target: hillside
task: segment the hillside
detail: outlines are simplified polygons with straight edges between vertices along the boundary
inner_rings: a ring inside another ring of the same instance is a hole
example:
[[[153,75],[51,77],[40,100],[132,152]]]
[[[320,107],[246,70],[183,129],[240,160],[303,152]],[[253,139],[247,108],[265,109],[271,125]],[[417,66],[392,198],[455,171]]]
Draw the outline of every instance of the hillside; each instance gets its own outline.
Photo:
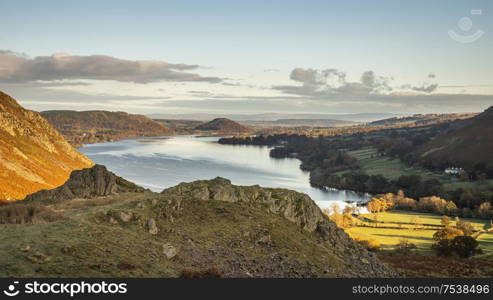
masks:
[[[177,133],[178,134],[192,134],[196,132],[195,127],[196,127],[204,123],[201,121],[188,120],[166,119],[152,119],[155,121],[171,129]]]
[[[196,127],[195,128],[196,130],[209,131],[214,131],[222,133],[245,133],[249,131],[250,130],[246,127],[236,122],[226,118],[217,118],[209,122],[207,122]]]
[[[458,120],[468,119],[477,115],[474,113],[466,113],[464,114],[452,113],[450,114],[416,114],[411,116],[403,117],[394,117],[375,121],[368,123],[368,126],[381,126],[386,127],[399,126],[421,126],[433,124],[438,124],[451,121]]]
[[[92,162],[83,155],[74,149],[64,139],[48,122],[37,113],[23,108],[12,98],[0,91],[0,202],[11,201],[18,199],[23,199],[26,195],[42,189],[51,189],[64,183],[70,175],[71,171],[92,166]]]
[[[76,194],[55,199],[49,194],[39,195],[26,203],[16,203],[0,207],[0,277],[177,277],[211,276],[232,277],[394,277],[398,275],[378,260],[374,254],[367,251],[352,240],[320,211],[316,205],[307,195],[287,190],[232,185],[227,179],[217,178],[212,180],[183,183],[157,194],[122,182],[116,185],[123,187],[103,196],[77,195],[78,189],[69,189]],[[91,179],[97,172],[99,178],[114,178],[115,176],[100,166],[78,172],[66,185],[82,187],[84,182],[93,191]],[[22,218],[23,205],[29,205],[34,213]],[[108,190],[109,185],[103,183],[100,190]]]
[[[130,114],[123,112],[95,111],[45,111],[40,114],[49,121],[53,126],[59,130],[72,145],[79,147],[83,144],[102,142],[113,141],[128,137],[139,136],[161,136],[174,134],[174,131],[159,123],[142,115]]]
[[[425,165],[434,168],[445,168],[453,166],[460,167],[470,171],[476,171],[485,172],[493,177],[493,111],[493,107],[490,108],[473,118],[459,122],[446,133],[437,137],[420,148],[416,153]]]

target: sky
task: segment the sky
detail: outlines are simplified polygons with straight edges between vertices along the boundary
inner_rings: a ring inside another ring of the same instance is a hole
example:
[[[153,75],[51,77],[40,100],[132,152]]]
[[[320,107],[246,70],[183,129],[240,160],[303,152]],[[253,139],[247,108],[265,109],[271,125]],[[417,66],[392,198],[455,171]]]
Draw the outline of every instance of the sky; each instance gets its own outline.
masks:
[[[0,1],[0,89],[14,97],[24,106],[37,111],[58,109],[85,110],[99,109],[147,114],[216,113],[229,114],[284,113],[397,113],[402,114],[482,111],[493,104],[493,1],[422,0],[270,1],[88,1],[17,1]]]

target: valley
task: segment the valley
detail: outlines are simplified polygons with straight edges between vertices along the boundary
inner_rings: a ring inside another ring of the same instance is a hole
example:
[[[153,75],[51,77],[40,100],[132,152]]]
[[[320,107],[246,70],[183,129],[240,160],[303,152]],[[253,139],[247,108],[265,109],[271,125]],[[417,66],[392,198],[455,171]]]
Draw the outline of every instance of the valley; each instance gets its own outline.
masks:
[[[458,160],[449,162],[450,166],[460,166],[465,174],[451,175],[428,163],[422,150],[443,140],[443,136],[464,135],[479,122],[485,127],[490,114],[488,110],[478,115],[454,115],[396,118],[368,124],[337,127],[262,127],[259,122],[251,127],[223,118],[205,122],[185,120],[152,120],[144,116],[100,111],[81,112],[55,111],[41,113],[74,145],[86,144],[76,153],[90,163],[79,171],[75,167],[63,185],[58,184],[44,190],[38,188],[24,198],[8,198],[19,201],[0,207],[0,232],[6,243],[0,247],[0,254],[10,259],[0,261],[3,267],[0,276],[195,277],[393,277],[397,276],[488,277],[493,249],[491,226],[492,211],[489,205],[493,192],[489,175],[489,156],[484,156],[482,164],[471,166]],[[465,238],[473,238],[480,250],[470,259],[435,256],[436,233],[442,230],[455,230],[466,223]],[[421,261],[434,261],[444,266],[431,272]],[[444,214],[456,219],[454,225],[443,225]],[[447,268],[447,258],[464,269]],[[321,136],[313,137],[313,132],[323,132]],[[8,113],[18,116],[11,108]]]

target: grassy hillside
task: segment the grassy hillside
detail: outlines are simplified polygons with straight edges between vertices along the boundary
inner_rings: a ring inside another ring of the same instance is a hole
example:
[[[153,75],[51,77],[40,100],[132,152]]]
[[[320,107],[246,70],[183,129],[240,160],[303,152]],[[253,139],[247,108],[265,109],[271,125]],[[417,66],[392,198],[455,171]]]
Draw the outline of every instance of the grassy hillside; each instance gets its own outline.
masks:
[[[93,163],[82,154],[72,148],[56,130],[42,117],[38,113],[24,109],[12,98],[0,91],[0,201],[12,201],[18,199],[23,199],[26,195],[42,189],[51,189],[64,183],[68,178],[72,170],[90,167]]]
[[[438,228],[428,225],[440,225],[441,216],[432,214],[402,211],[391,211],[382,213],[363,215],[363,216],[382,223],[375,223],[361,222],[366,227],[352,227],[346,231],[354,238],[359,238],[367,240],[372,239],[379,241],[383,250],[390,250],[394,249],[401,239],[406,239],[415,244],[416,244],[418,253],[425,254],[431,254],[431,244],[434,242],[432,238]],[[482,234],[478,239],[480,245],[483,250],[485,255],[493,255],[493,232],[486,234]],[[480,230],[490,222],[486,220],[464,218],[463,221],[471,222],[475,229]]]
[[[303,194],[288,190],[233,186],[228,180],[218,178],[210,181],[199,181],[180,185],[157,194],[148,191],[128,192],[93,198],[68,198],[53,202],[48,199],[37,199],[26,204],[18,203],[0,207],[0,277],[176,277],[205,272],[227,277],[365,277],[396,276],[398,275],[353,241],[333,223],[324,216],[312,200]],[[22,218],[22,205],[36,206],[34,217]]]
[[[493,176],[493,139],[490,137],[493,136],[493,107],[490,108],[473,118],[464,122],[462,127],[451,130],[447,133],[438,137],[420,148],[417,152],[424,164],[436,168],[444,168],[452,166],[457,166],[465,169],[488,173],[491,176]]]
[[[40,114],[45,118],[56,128],[62,133],[69,142],[76,146],[80,146],[85,143],[92,143],[118,140],[126,137],[141,136],[158,136],[175,134],[173,130],[157,122],[142,115],[130,114],[123,112],[95,111],[45,111]]]

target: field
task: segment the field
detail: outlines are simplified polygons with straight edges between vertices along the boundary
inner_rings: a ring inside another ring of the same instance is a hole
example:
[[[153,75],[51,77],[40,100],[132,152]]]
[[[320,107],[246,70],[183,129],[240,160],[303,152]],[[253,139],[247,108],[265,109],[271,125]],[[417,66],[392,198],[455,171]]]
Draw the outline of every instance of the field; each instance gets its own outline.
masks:
[[[458,188],[484,188],[493,185],[493,179],[482,181],[468,182],[470,181],[461,181],[459,178],[439,173],[435,173],[425,169],[412,167],[405,164],[398,159],[394,159],[386,156],[379,156],[375,148],[369,147],[362,149],[348,152],[348,154],[357,159],[360,166],[368,175],[382,175],[390,180],[394,180],[403,175],[419,175],[423,177],[423,179],[436,179],[441,181],[444,185],[445,190],[454,190]],[[337,174],[342,176],[342,172]]]
[[[441,216],[423,213],[396,211],[364,215],[362,216],[382,223],[362,222],[360,224],[373,227],[364,227],[360,226],[351,228],[346,230],[353,238],[358,238],[367,240],[372,239],[379,241],[381,245],[381,250],[390,250],[394,249],[401,239],[406,239],[417,246],[416,252],[424,254],[432,254],[431,245],[434,242],[432,237],[436,230],[432,225],[440,225]],[[493,254],[493,234],[489,233],[480,235],[478,240],[485,256]],[[481,230],[484,226],[489,224],[487,220],[473,219],[461,219],[472,223],[477,230]],[[392,228],[381,228],[383,227],[394,227]]]
[[[433,173],[423,169],[419,169],[408,166],[399,160],[384,156],[378,156],[377,150],[372,147],[348,152],[348,154],[357,159],[363,170],[369,175],[382,175],[389,179],[394,180],[403,175],[420,175],[427,179],[436,178],[440,180],[445,177],[440,174]]]

